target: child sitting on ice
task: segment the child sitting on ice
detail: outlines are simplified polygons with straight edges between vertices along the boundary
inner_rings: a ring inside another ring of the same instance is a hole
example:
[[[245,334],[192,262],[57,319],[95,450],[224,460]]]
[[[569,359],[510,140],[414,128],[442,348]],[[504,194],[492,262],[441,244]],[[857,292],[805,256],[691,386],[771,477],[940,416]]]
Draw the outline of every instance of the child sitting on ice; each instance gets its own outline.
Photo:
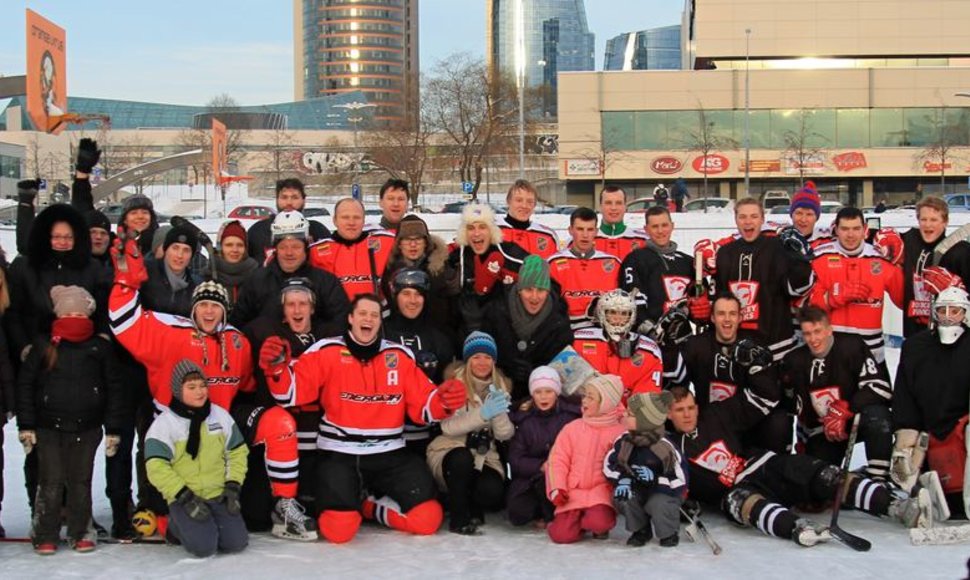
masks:
[[[546,466],[546,486],[548,498],[556,507],[554,519],[547,528],[550,538],[556,543],[572,543],[578,541],[586,530],[591,532],[594,538],[605,539],[616,522],[616,513],[612,505],[612,488],[603,473],[603,462],[613,443],[625,430],[622,422],[623,410],[619,405],[625,389],[617,375],[592,375],[583,385],[582,420],[573,421],[564,427],[556,439]]]
[[[633,532],[627,542],[629,546],[642,547],[652,538],[651,522],[662,547],[673,547],[679,543],[679,530],[680,510],[687,493],[687,465],[673,443],[666,438],[664,426],[673,397],[669,392],[636,394],[630,397],[624,424],[628,431],[617,439],[604,465],[604,475],[617,485],[614,490],[614,506],[625,518],[627,531]]]
[[[176,364],[172,372],[171,385],[173,396],[169,407],[154,420],[146,435],[145,453],[148,478],[170,505],[168,532],[196,557],[209,557],[218,550],[229,553],[241,551],[248,545],[248,534],[241,514],[240,497],[241,485],[246,475],[248,450],[241,432],[227,411],[209,402],[207,382],[202,370],[192,360],[184,359]]]
[[[546,497],[545,465],[554,441],[565,425],[580,416],[579,407],[559,398],[562,389],[560,375],[549,366],[540,366],[533,370],[529,378],[529,388],[531,399],[525,402],[511,417],[517,428],[509,449],[509,462],[511,470],[511,480],[507,500],[507,511],[510,522],[517,527],[536,520],[542,528],[553,520],[554,507]]]

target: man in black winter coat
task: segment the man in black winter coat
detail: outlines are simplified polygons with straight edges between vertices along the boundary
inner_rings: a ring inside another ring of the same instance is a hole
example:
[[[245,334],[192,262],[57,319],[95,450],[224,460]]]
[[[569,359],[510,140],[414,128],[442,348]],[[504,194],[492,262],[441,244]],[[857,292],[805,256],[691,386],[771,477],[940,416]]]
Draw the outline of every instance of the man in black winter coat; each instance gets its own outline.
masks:
[[[302,212],[305,206],[306,196],[304,185],[298,178],[288,178],[277,181],[276,186],[276,204],[278,213],[289,211],[295,211]],[[261,266],[266,259],[266,254],[273,246],[271,227],[273,219],[264,219],[252,225],[247,233],[247,248],[249,255],[255,259]],[[310,221],[309,234],[313,241],[320,240],[328,237],[332,234],[327,227],[317,221]]]
[[[571,345],[574,339],[565,305],[556,293],[550,292],[551,286],[548,264],[537,255],[529,255],[519,269],[519,279],[501,298],[489,304],[484,321],[483,330],[495,338],[498,349],[497,365],[513,380],[512,400],[520,400],[529,396],[528,379],[531,372],[535,367],[547,364],[566,347]]]
[[[192,294],[201,280],[194,275],[189,267],[193,256],[197,253],[199,245],[197,234],[191,229],[183,227],[173,227],[166,233],[163,245],[164,253],[161,260],[150,260],[145,263],[149,278],[143,284],[140,291],[143,306],[150,311],[190,317],[192,309]]]

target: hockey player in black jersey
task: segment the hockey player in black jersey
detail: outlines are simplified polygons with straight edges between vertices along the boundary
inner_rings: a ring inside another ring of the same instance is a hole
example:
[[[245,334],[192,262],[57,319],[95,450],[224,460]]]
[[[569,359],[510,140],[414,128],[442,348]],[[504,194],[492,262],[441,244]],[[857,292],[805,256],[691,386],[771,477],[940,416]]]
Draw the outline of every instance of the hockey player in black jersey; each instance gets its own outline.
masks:
[[[685,387],[674,387],[671,391],[675,400],[668,415],[673,428],[672,439],[689,466],[689,496],[697,501],[720,506],[729,519],[744,526],[756,527],[767,535],[790,539],[801,546],[812,546],[831,537],[826,529],[799,517],[789,509],[794,505],[820,503],[834,498],[841,481],[841,468],[807,455],[779,455],[742,444],[742,434],[763,418],[764,401],[747,389],[726,400],[710,404],[700,413],[692,394]],[[912,497],[896,499],[883,484],[849,473],[850,481],[842,503],[876,516],[892,516],[908,527],[931,524],[934,494],[927,488],[915,488]]]
[[[789,353],[783,361],[781,375],[782,383],[798,417],[799,441],[806,453],[830,463],[838,464],[845,454],[849,428],[855,414],[861,414],[857,440],[865,443],[867,462],[866,474],[872,479],[887,480],[892,446],[892,421],[890,407],[892,388],[884,366],[877,363],[871,351],[860,336],[849,334],[835,333],[826,312],[817,306],[807,306],[801,310],[799,319],[803,336],[806,344]]]

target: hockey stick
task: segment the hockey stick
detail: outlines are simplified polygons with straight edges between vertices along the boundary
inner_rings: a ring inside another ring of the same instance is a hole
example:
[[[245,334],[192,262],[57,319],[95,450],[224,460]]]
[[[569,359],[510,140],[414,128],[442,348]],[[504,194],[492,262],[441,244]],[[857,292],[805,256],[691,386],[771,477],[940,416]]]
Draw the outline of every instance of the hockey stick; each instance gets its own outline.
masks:
[[[839,527],[838,519],[842,502],[848,491],[851,480],[849,476],[849,470],[854,448],[857,438],[860,419],[860,414],[855,414],[848,439],[846,453],[842,461],[840,479],[836,487],[836,495],[833,507],[829,531],[833,537],[854,550],[863,552],[871,550],[871,542],[860,537],[852,534]]]
[[[218,282],[217,269],[215,258],[216,254],[213,242],[210,236],[189,220],[181,216],[172,216],[169,223],[174,227],[181,227],[191,230],[197,237],[202,246],[205,248],[209,256],[209,260],[210,272],[212,280]]]
[[[698,533],[711,548],[714,555],[720,555],[722,549],[718,543],[714,540],[712,536],[698,516],[693,514],[681,507],[680,512],[689,522],[685,530],[690,538],[695,542]]]
[[[946,252],[958,243],[970,239],[970,223],[962,226],[947,236],[938,244],[934,250],[932,261],[932,265],[938,266]]]

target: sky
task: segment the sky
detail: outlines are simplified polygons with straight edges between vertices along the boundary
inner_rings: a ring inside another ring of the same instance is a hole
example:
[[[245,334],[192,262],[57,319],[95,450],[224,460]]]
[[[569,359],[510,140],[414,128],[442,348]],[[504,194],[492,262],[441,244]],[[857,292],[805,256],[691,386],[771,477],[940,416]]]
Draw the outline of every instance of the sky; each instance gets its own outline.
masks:
[[[5,23],[0,38],[0,76],[25,74],[25,8],[30,8],[67,30],[68,92],[73,95],[201,106],[215,96],[226,92],[244,106],[293,101],[293,1],[287,0],[166,0],[162,3],[125,0],[3,0],[0,4],[0,22]],[[428,72],[436,61],[461,50],[485,58],[485,0],[420,0],[420,35],[421,69]],[[586,0],[587,16],[591,31],[596,34],[596,63],[601,69],[606,40],[619,33],[680,23],[682,0]]]

